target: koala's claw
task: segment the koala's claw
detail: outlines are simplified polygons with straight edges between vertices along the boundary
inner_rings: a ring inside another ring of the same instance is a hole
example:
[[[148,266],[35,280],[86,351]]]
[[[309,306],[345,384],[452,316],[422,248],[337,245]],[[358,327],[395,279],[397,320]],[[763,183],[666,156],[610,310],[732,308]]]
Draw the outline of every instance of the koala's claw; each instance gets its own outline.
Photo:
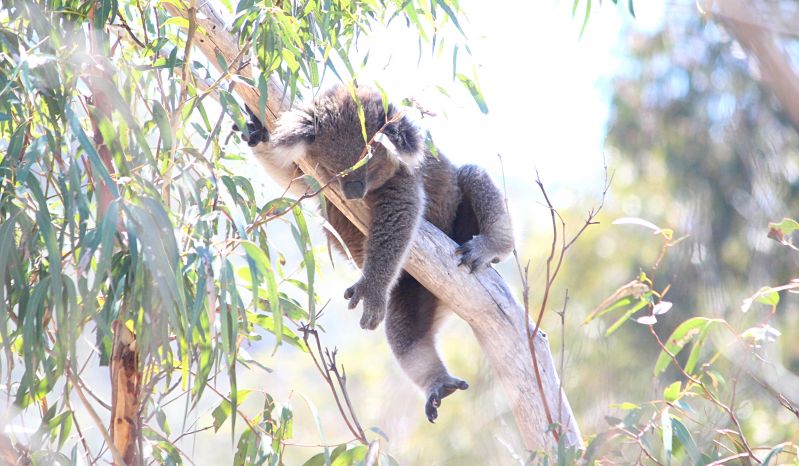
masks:
[[[362,298],[362,294],[360,291],[359,283],[356,284],[346,289],[344,295],[345,299],[349,300],[348,309],[354,309]]]
[[[456,252],[460,257],[459,266],[465,265],[469,267],[470,272],[473,273],[480,267],[485,265],[491,261],[486,255],[483,250],[482,244],[476,241],[476,238],[468,241],[456,248]]]
[[[269,133],[268,131],[254,113],[247,107],[246,109],[248,114],[247,129],[248,136],[242,135],[242,139],[246,141],[250,147],[254,147],[263,142],[269,142]],[[235,131],[242,131],[235,123],[232,128]]]
[[[438,416],[438,408],[440,407],[442,399],[451,394],[457,390],[464,390],[468,389],[468,383],[462,380],[450,376],[443,382],[438,384],[431,389],[425,406],[425,413],[429,422],[434,423]]]
[[[354,309],[363,298],[364,304],[364,308],[360,323],[361,328],[372,330],[378,327],[385,314],[385,298],[378,295],[372,296],[367,293],[365,285],[360,281],[345,290],[344,298],[349,300],[348,309]]]

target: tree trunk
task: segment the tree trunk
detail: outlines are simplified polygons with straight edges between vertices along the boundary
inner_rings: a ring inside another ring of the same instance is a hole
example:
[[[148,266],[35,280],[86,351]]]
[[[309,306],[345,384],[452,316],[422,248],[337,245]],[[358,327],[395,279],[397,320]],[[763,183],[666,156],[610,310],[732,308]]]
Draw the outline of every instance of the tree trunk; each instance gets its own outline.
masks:
[[[138,371],[139,365],[135,336],[120,320],[113,323],[114,337],[113,351],[110,366],[112,385],[112,403],[111,410],[112,414],[110,430],[115,448],[120,453],[125,464],[116,466],[136,466],[142,464],[143,460],[139,446],[139,437],[141,433],[141,420],[139,414],[139,409],[141,378]]]

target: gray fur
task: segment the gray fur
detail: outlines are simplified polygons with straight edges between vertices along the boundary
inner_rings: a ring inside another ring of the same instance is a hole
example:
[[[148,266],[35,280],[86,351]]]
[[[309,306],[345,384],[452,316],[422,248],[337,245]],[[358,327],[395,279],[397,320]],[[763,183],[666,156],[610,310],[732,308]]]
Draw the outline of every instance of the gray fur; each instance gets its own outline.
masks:
[[[362,197],[371,210],[372,220],[369,237],[364,236],[334,205],[327,205],[327,219],[339,234],[362,272],[362,278],[344,292],[351,309],[363,300],[362,328],[375,329],[385,317],[388,341],[402,368],[427,395],[426,414],[431,423],[435,418],[442,398],[469,385],[448,373],[435,347],[435,333],[447,313],[435,296],[401,268],[422,216],[457,242],[461,263],[472,271],[507,257],[513,249],[512,228],[502,195],[482,169],[472,165],[456,168],[441,154],[434,156],[426,150],[418,128],[391,105],[386,116],[380,95],[373,91],[361,88],[356,92],[364,110],[367,135],[371,139],[380,129],[390,142],[389,149],[378,143],[372,145],[372,158],[363,166],[339,179],[346,198]],[[282,168],[283,177],[287,179],[297,157],[302,156],[315,163],[324,175],[331,177],[355,165],[365,149],[357,105],[348,90],[340,86],[324,93],[309,106],[283,114],[269,143],[255,149],[265,166]]]

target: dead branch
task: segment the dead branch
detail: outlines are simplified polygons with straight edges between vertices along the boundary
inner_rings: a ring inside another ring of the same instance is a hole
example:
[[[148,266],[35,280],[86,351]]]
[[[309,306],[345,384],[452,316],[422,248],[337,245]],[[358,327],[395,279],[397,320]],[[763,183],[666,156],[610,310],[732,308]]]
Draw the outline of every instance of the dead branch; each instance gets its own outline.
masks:
[[[346,374],[342,365],[340,372],[336,360],[337,350],[323,349],[319,338],[318,331],[303,324],[300,329],[303,333],[303,339],[310,355],[315,365],[331,391],[341,416],[348,428],[360,443],[368,446],[369,443],[356,415],[346,388]],[[309,337],[313,337],[313,342],[309,341]]]

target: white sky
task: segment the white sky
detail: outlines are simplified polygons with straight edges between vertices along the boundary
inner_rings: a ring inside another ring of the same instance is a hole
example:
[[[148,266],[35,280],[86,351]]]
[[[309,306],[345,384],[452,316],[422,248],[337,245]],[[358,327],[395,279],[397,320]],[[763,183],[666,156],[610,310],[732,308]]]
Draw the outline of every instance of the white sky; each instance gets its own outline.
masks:
[[[592,191],[602,186],[602,156],[609,99],[608,79],[619,65],[620,34],[627,23],[637,30],[653,29],[660,21],[663,6],[656,2],[636,2],[637,19],[632,19],[626,11],[626,0],[618,6],[607,0],[600,8],[596,3],[583,38],[579,38],[584,1],[580,3],[576,19],[571,16],[572,1],[520,2],[499,3],[476,0],[465,0],[460,4],[468,19],[462,23],[466,31],[482,89],[489,107],[488,115],[481,114],[471,97],[459,83],[452,81],[451,54],[434,60],[426,53],[417,68],[418,51],[415,34],[399,23],[387,33],[370,37],[370,65],[359,78],[360,83],[374,78],[393,96],[415,96],[422,104],[438,113],[440,117],[425,121],[440,149],[457,164],[476,163],[485,166],[495,175],[499,174],[496,153],[502,154],[509,187],[514,191],[531,184],[537,167],[546,183],[555,186],[586,186]],[[459,72],[470,77],[472,65],[467,53],[459,53]],[[434,86],[443,86],[453,98],[447,100]]]

